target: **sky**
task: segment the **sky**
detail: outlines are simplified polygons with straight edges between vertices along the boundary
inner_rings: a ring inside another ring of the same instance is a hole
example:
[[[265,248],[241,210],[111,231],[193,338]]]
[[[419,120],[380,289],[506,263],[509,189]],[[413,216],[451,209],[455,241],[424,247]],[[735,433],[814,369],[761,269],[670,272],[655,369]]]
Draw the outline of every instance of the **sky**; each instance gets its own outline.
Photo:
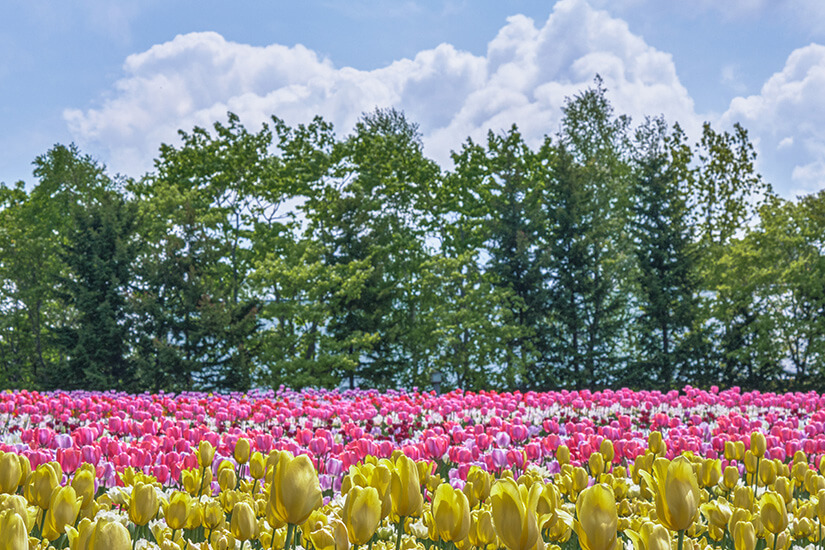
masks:
[[[176,0],[4,0],[0,6],[0,183],[33,182],[32,161],[55,144],[72,142],[116,173],[138,177],[151,169],[161,143],[178,144],[177,131],[210,126],[234,111],[252,131],[275,115],[294,126],[320,115],[333,124],[339,136],[349,133],[361,114],[379,107],[397,107],[421,127],[426,154],[448,168],[451,153],[470,137],[483,140],[488,131],[501,132],[516,124],[531,145],[557,132],[565,99],[591,86],[596,73],[602,77],[615,110],[641,123],[645,116],[664,115],[669,122],[679,122],[695,140],[706,120],[718,130],[730,130],[737,121],[746,128],[758,152],[757,169],[782,197],[791,198],[825,189],[825,3],[821,0],[345,0],[180,1]]]

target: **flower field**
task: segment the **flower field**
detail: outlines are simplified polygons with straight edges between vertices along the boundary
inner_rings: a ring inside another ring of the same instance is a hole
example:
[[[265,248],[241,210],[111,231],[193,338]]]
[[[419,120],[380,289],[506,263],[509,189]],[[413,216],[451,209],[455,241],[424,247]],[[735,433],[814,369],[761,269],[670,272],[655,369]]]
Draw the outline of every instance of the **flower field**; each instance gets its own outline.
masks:
[[[820,546],[825,508],[825,397],[819,395],[742,393],[738,389],[702,391],[688,387],[681,392],[591,391],[535,393],[463,393],[287,391],[228,395],[5,392],[0,397],[0,550],[29,548],[116,549],[332,548],[459,550],[472,548],[613,550],[623,546],[639,550],[717,548],[744,550]]]

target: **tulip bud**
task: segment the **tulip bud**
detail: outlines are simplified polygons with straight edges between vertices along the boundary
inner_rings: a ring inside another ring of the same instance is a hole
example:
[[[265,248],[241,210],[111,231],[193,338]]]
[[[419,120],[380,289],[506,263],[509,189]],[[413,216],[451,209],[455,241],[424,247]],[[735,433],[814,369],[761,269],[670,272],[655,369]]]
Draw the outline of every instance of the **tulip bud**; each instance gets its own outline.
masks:
[[[131,550],[132,543],[130,534],[125,526],[118,522],[99,519],[95,525],[88,540],[88,550]]]
[[[758,458],[764,457],[766,450],[766,438],[761,432],[755,431],[751,433],[750,451]]]
[[[574,524],[574,528],[578,536],[581,547],[585,550],[613,550],[617,544],[617,537],[618,517],[615,499],[611,488],[603,484],[597,484],[581,492],[576,503],[576,514],[578,519]]]
[[[264,478],[266,469],[266,462],[262,454],[256,451],[252,455],[250,461],[250,474],[254,480],[260,480]]]
[[[588,466],[589,466],[591,475],[596,479],[604,470],[605,464],[603,454],[596,452],[590,454],[588,461]]]
[[[212,464],[215,452],[214,449],[209,441],[201,440],[198,447],[198,459],[199,465],[201,469],[210,467]]]
[[[250,453],[251,449],[249,440],[245,438],[241,438],[236,442],[234,450],[233,455],[235,459],[238,464],[246,464],[250,457]]]
[[[274,512],[280,521],[297,525],[304,523],[312,511],[320,507],[322,503],[322,497],[317,473],[309,458],[305,454],[293,458],[286,452],[279,456],[278,462],[274,467],[273,482],[271,487],[270,500],[273,506]]]
[[[762,464],[759,471],[759,476],[762,486],[766,487],[773,484],[777,477],[775,466],[773,462],[769,460],[765,460]]]
[[[717,484],[722,476],[721,461],[720,459],[706,459],[703,463],[702,478],[702,482],[705,487],[712,487]]]
[[[727,466],[724,471],[723,478],[722,482],[725,488],[729,491],[733,490],[736,486],[738,482],[739,478],[739,472],[737,468],[733,466]]]
[[[227,468],[220,468],[218,472],[217,477],[218,483],[222,491],[235,490],[237,483],[237,477],[235,471],[231,467]]]
[[[20,479],[22,475],[22,470],[19,459],[15,453],[4,453],[0,452],[0,493],[4,493],[11,494],[15,493],[20,483]]]
[[[754,550],[756,546],[756,535],[754,525],[748,521],[740,521],[735,526],[733,532],[734,546],[736,550]]]
[[[357,545],[363,545],[371,539],[381,521],[382,504],[377,490],[373,487],[363,488],[355,485],[346,495],[346,499],[342,510],[341,519],[346,527],[350,543]]]
[[[556,451],[556,457],[560,465],[569,464],[570,460],[570,453],[569,448],[565,445],[560,445]]]
[[[781,496],[774,492],[767,492],[762,497],[760,503],[760,518],[765,528],[770,532],[776,535],[780,533],[786,529],[788,525],[788,518],[784,500]]]
[[[584,468],[578,467],[573,469],[572,482],[573,480],[573,488],[576,493],[580,492],[586,488],[589,482],[588,474]]]
[[[186,493],[179,491],[175,491],[170,498],[165,511],[165,517],[167,525],[174,530],[182,529],[186,524],[187,519],[190,514],[192,504],[191,497]]]
[[[133,488],[130,498],[129,512],[129,516],[132,522],[140,526],[148,524],[157,515],[159,508],[159,501],[154,486],[137,482]]]
[[[467,537],[470,526],[469,505],[468,500],[462,491],[453,488],[445,482],[437,488],[432,503],[432,513],[440,538],[445,541],[460,542]]]
[[[654,454],[660,456],[664,456],[666,449],[666,445],[664,444],[661,432],[657,431],[654,431],[649,434],[648,441],[648,449]]]
[[[728,461],[737,460],[737,455],[736,448],[733,441],[727,440],[724,444],[724,456]]]
[[[230,524],[230,531],[237,540],[245,541],[253,539],[257,537],[259,532],[256,515],[249,503],[241,501],[235,504],[231,517]]]
[[[603,455],[606,464],[609,470],[615,455],[615,450],[612,441],[608,439],[603,439],[600,444],[599,452]]]
[[[2,540],[0,543],[0,548],[11,550],[23,550],[29,548],[28,533],[26,524],[22,517],[13,510],[3,510],[0,514],[0,533],[2,533]]]
[[[414,461],[404,455],[400,455],[395,464],[395,468],[392,473],[391,489],[393,513],[402,518],[420,515],[423,507],[423,498],[421,494],[418,472]]]

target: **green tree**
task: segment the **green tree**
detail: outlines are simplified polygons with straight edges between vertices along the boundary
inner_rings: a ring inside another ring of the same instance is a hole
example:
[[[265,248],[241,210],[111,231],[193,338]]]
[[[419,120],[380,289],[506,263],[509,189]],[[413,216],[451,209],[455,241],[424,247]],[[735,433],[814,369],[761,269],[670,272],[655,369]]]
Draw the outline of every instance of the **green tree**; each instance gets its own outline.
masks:
[[[136,207],[111,190],[95,201],[74,211],[74,225],[67,234],[61,255],[68,268],[67,276],[60,283],[62,299],[75,311],[73,323],[59,331],[60,344],[68,359],[61,386],[67,389],[105,390],[109,389],[136,390],[136,367],[130,358],[130,330],[127,298],[137,248],[134,238]]]
[[[550,277],[549,305],[551,362],[560,369],[565,384],[577,388],[614,383],[628,359],[630,272],[634,264],[628,228],[628,175],[627,152],[629,119],[615,115],[598,78],[597,85],[568,100],[563,110],[562,128],[555,143],[546,142],[541,157],[546,159],[551,172],[551,180],[545,201],[550,227],[544,258]]]
[[[691,363],[695,361],[697,346],[701,345],[701,338],[696,338],[696,321],[698,314],[697,278],[692,229],[688,222],[687,193],[690,175],[691,150],[678,124],[670,134],[662,118],[648,120],[637,129],[632,165],[634,170],[631,185],[632,229],[638,269],[634,271],[638,291],[635,308],[638,312],[635,324],[638,348],[625,381],[635,387],[646,387],[653,383],[664,388],[688,381],[684,377],[692,371]]]

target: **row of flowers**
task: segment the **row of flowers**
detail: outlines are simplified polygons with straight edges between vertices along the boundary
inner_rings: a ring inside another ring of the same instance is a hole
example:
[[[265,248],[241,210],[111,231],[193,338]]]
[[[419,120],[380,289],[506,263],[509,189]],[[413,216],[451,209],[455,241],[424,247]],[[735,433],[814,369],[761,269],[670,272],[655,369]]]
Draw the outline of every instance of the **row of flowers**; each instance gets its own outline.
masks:
[[[820,469],[825,448],[825,399],[814,393],[780,395],[686,388],[683,392],[462,393],[281,391],[246,395],[73,393],[8,392],[0,395],[0,548],[226,548],[348,548],[354,546],[464,550],[472,547],[542,550],[545,545],[567,549],[614,550],[622,543],[643,550],[670,547],[788,548],[792,544],[820,544],[825,513],[825,480]]]

